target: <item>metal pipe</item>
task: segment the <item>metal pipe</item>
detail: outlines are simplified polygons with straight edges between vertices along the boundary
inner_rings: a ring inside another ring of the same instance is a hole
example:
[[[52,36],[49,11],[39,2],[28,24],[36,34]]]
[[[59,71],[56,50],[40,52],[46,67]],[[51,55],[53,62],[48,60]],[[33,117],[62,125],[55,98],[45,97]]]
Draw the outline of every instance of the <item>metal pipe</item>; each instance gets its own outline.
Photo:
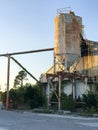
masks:
[[[24,54],[35,53],[39,52],[50,51],[54,50],[54,48],[47,48],[45,49],[33,50],[20,52],[9,53],[5,54],[7,53],[3,54],[0,54],[0,56],[4,56],[13,55],[17,55]]]

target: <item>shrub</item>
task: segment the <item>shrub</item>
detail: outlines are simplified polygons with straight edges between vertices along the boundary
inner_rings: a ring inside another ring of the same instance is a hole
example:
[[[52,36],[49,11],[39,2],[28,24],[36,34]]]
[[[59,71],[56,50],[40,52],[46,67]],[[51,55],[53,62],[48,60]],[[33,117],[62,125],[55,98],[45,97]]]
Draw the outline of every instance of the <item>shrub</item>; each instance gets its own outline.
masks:
[[[61,96],[61,110],[68,110],[73,111],[75,107],[75,103],[73,99],[72,95],[67,95],[64,93],[62,93]],[[51,103],[51,108],[54,109],[58,109],[58,101],[56,96],[54,95],[56,94],[53,94],[51,100],[53,103]]]
[[[61,100],[61,106],[62,110],[67,110],[74,111],[75,107],[75,101],[73,100],[73,96],[72,95],[68,95],[68,97],[66,94],[62,93]]]
[[[43,107],[45,105],[46,101],[45,95],[41,92],[43,91],[40,91],[40,88],[36,86],[37,87],[28,86],[26,89],[25,96],[24,94],[25,100],[25,104],[28,106],[30,106],[30,108],[34,108]]]
[[[9,108],[17,109],[18,108],[28,108],[26,109],[31,108],[36,108],[43,107],[46,103],[46,99],[45,95],[44,95],[42,90],[40,86],[38,84],[34,86],[29,85],[27,86],[23,86],[16,89],[14,89],[12,88],[9,92]],[[6,103],[6,92],[4,92],[3,95],[3,102],[5,106]]]
[[[93,105],[93,107],[97,107],[97,102],[95,94],[91,93],[93,92],[88,92],[88,94],[83,94],[83,100],[86,104],[85,107],[87,107],[91,108]]]

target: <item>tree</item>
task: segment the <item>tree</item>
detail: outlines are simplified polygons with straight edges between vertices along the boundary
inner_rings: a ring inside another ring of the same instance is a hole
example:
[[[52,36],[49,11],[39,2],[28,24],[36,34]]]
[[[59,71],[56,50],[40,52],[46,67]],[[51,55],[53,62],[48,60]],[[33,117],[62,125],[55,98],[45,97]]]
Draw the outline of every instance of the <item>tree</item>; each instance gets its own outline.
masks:
[[[45,95],[44,95],[42,90],[41,85],[37,84],[32,86],[31,85],[26,87],[26,91],[24,96],[25,98],[25,104],[28,106],[30,106],[30,108],[34,108],[43,107],[46,103],[46,99]]]
[[[22,88],[23,84],[23,80],[25,80],[27,76],[27,74],[24,70],[20,70],[22,71],[19,71],[17,76],[15,77],[14,82],[14,88],[19,87],[17,86],[21,86]]]

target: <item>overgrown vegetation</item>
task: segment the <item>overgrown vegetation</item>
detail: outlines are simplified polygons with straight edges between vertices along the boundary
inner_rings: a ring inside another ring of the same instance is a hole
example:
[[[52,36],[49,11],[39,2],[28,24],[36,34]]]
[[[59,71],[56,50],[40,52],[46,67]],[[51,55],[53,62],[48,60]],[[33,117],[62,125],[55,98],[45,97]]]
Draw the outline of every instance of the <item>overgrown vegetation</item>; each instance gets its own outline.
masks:
[[[24,86],[23,82],[26,78],[27,74],[23,71],[20,71],[17,76],[16,76],[14,81],[14,85],[12,89],[10,89],[9,94],[9,108],[16,109],[27,109],[42,108],[41,111],[44,110],[44,112],[50,111],[46,108],[46,106],[47,102],[45,94],[43,91],[43,86],[40,85],[42,84],[37,83],[34,85],[30,85],[32,84],[26,83]],[[72,94],[70,95],[66,95],[63,90],[64,90],[64,83],[62,84],[61,102],[61,110],[65,110],[74,111],[79,107],[80,108],[83,110],[83,114],[86,115],[96,113],[98,113],[98,93],[96,93],[96,94],[91,91],[90,90],[87,94],[83,94],[83,97],[78,97],[77,101],[73,100],[73,98]],[[51,102],[50,109],[54,110],[58,110],[58,104],[57,97],[55,93],[54,92],[51,96]],[[2,96],[4,106],[6,103],[6,92],[5,92],[1,94]],[[55,92],[58,93],[57,89],[56,88]],[[77,106],[76,101],[78,104],[79,102],[78,107]],[[46,109],[43,109],[44,108]]]
[[[46,99],[45,95],[44,95],[42,90],[39,84],[33,85],[29,84],[25,84],[27,85],[19,87],[16,89],[12,88],[9,92],[9,108],[18,109],[16,108],[20,109],[18,108],[23,109],[23,108],[30,109],[34,108],[43,107],[46,103]],[[3,95],[3,102],[5,105],[6,99],[6,92],[4,92]]]
[[[63,110],[67,110],[74,111],[75,109],[75,101],[73,99],[72,93],[71,95],[67,95],[63,93],[62,92],[61,99],[61,109]]]
[[[34,108],[43,107],[46,103],[46,98],[43,92],[43,86],[42,88],[41,84],[37,83],[34,85],[30,85],[32,84],[26,83],[24,86],[23,82],[26,78],[27,77],[27,73],[25,71],[21,70],[15,78],[14,83],[14,85],[12,89],[10,89],[9,94],[9,108],[18,109],[16,108],[20,109],[27,108],[25,109],[30,109]],[[5,91],[2,95],[3,104],[5,105],[6,103],[6,93]]]
[[[90,91],[91,92],[86,93],[88,94],[83,94],[83,102],[85,102],[85,105],[83,109],[85,114],[91,114],[98,113],[98,96],[97,92],[96,94]]]
[[[61,110],[65,110],[74,111],[75,109],[75,101],[73,99],[72,95],[66,95],[63,91],[61,94]],[[58,109],[58,105],[57,96],[56,98],[55,94],[53,94],[51,100],[52,103],[51,104],[50,108],[58,110],[56,109]]]

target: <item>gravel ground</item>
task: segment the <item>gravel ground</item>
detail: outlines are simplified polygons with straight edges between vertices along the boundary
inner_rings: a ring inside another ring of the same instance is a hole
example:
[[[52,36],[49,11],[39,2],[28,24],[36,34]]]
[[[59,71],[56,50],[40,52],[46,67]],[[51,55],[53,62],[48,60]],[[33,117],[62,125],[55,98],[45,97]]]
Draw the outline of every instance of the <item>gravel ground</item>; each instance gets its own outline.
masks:
[[[12,111],[0,110],[0,130],[98,130],[98,118],[86,118],[78,116],[59,115],[47,114],[42,114],[27,112],[16,112]]]

